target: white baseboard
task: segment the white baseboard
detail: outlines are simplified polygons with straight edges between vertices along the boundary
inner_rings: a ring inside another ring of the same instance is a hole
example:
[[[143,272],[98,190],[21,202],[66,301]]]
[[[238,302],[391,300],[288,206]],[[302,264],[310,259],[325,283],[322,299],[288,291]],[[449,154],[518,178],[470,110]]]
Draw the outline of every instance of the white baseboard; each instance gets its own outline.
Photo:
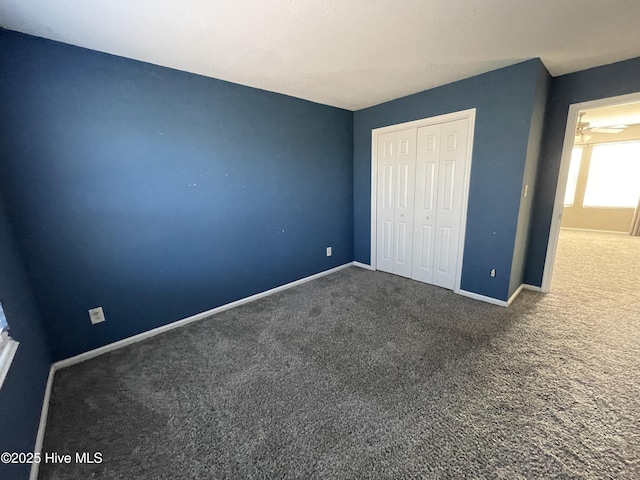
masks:
[[[561,227],[561,230],[580,231],[585,232],[606,233],[611,234],[628,235],[628,231],[619,231],[603,230],[591,229],[572,227]]]
[[[542,292],[542,288],[541,287],[527,284],[523,284],[523,287],[524,289],[536,292]]]
[[[477,300],[496,305],[504,307],[508,307],[508,302],[490,297],[471,292],[462,289],[454,293],[456,293]]]
[[[348,263],[304,278],[230,303],[229,303],[168,324],[121,340],[54,363],[53,366],[57,369],[64,368],[79,363],[106,353],[143,340],[173,329],[178,328],[193,322],[230,309],[265,297],[333,273],[353,265],[353,261]]]
[[[507,306],[511,305],[511,304],[519,294],[520,294],[524,287],[524,284],[521,284],[511,296],[508,300],[507,302]]]
[[[507,301],[504,301],[463,290],[456,292],[464,296],[485,302],[500,306],[507,307],[512,304],[512,303],[521,292],[526,289],[531,291],[542,292],[541,287],[525,284],[521,284],[511,296]]]
[[[42,453],[42,450],[48,415],[49,406],[54,376],[56,369],[55,364],[50,367],[41,413],[40,421],[33,453]],[[32,465],[29,478],[31,480],[37,480],[39,469],[39,463],[34,462]]]
[[[51,367],[45,393],[38,432],[34,449],[34,453],[41,453],[47,421],[49,406],[54,375],[57,370],[79,363],[106,353],[188,324],[227,310],[305,283],[330,274],[351,266],[355,266],[369,270],[373,270],[372,266],[354,261],[295,281],[218,307],[127,338],[104,346],[54,363]],[[490,297],[463,290],[456,292],[464,296],[503,307],[508,306],[523,288],[532,289],[540,288],[522,284],[507,302]],[[39,464],[35,463],[31,467],[30,480],[37,480]]]
[[[266,291],[232,302],[192,316],[104,346],[54,363],[51,365],[43,402],[39,427],[34,448],[34,453],[41,453],[45,434],[51,393],[55,371],[79,363],[106,353],[143,340],[173,329],[178,328],[193,322],[206,318],[210,316],[282,291],[308,282],[352,266],[353,262],[349,263],[315,274]],[[36,480],[38,475],[39,463],[33,463],[30,474],[30,480]]]
[[[354,266],[368,270],[374,271],[374,268],[370,265],[355,261],[353,263]]]

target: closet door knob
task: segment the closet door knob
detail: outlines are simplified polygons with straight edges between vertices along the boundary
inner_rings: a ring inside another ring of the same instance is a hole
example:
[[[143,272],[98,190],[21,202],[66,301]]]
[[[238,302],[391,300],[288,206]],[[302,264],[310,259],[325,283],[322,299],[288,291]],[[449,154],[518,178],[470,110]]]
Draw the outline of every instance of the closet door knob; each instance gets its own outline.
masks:
[[[431,217],[427,216],[425,218],[426,220],[430,220],[428,219]]]

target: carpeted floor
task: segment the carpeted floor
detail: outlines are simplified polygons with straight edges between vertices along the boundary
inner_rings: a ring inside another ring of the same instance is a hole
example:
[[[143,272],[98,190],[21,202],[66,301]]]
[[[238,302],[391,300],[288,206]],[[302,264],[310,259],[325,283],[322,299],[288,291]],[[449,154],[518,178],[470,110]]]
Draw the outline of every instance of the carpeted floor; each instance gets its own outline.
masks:
[[[487,478],[640,479],[640,237],[563,231],[551,290],[547,296],[524,291],[508,310],[458,296],[452,292],[387,274],[351,268],[57,372],[43,451],[60,453],[102,452],[102,464],[41,465],[40,479],[318,479]]]

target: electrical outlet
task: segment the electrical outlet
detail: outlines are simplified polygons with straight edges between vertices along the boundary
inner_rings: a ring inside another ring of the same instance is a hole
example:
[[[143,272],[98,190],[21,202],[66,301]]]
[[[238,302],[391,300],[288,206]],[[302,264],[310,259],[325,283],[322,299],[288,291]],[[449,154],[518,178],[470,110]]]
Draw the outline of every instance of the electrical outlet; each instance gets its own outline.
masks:
[[[103,308],[102,307],[98,307],[89,310],[89,314],[91,322],[94,325],[105,321],[106,320],[104,315]]]
[[[332,256],[332,247],[327,247],[326,250],[326,255],[327,257]]]
[[[491,269],[490,271],[490,275],[492,278],[496,276],[496,269]]]

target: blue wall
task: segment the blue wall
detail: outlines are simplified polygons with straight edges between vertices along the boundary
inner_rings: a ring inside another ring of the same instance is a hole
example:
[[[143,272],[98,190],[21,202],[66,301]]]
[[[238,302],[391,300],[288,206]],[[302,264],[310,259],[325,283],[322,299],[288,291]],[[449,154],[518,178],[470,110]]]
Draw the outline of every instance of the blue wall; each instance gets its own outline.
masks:
[[[540,61],[536,59],[355,112],[354,119],[354,260],[368,264],[370,260],[370,217],[371,129],[472,108],[477,108],[462,280],[462,289],[502,300],[508,299],[509,281],[511,272],[522,182],[530,132],[530,126],[536,101],[536,87],[542,66]],[[497,276],[493,279],[488,274],[492,268],[497,268]]]
[[[640,92],[640,57],[633,59],[562,76],[552,79],[544,130],[543,145],[539,168],[532,224],[532,233],[529,245],[524,283],[541,286],[559,171],[563,144],[569,106],[573,104],[632,93]]]
[[[531,122],[526,159],[521,190],[521,197],[515,241],[508,297],[510,297],[523,283],[526,265],[528,247],[535,194],[537,172],[542,142],[546,105],[551,77],[545,67],[540,63],[535,92],[533,113]],[[525,185],[527,189],[527,196],[524,197]]]
[[[0,31],[0,139],[0,179],[7,205],[41,311],[45,314],[55,360],[68,357],[353,260],[353,196],[352,157],[353,113],[344,110],[7,31]],[[90,324],[87,309],[102,305],[107,321],[94,327]],[[333,257],[325,257],[325,246],[333,246]]]
[[[35,442],[51,359],[50,353],[40,315],[15,242],[14,237],[0,200],[0,300],[10,327],[12,337],[20,342],[16,355],[0,392],[0,452],[32,452]],[[30,465],[7,465],[0,462],[0,479],[27,479],[29,475]]]

